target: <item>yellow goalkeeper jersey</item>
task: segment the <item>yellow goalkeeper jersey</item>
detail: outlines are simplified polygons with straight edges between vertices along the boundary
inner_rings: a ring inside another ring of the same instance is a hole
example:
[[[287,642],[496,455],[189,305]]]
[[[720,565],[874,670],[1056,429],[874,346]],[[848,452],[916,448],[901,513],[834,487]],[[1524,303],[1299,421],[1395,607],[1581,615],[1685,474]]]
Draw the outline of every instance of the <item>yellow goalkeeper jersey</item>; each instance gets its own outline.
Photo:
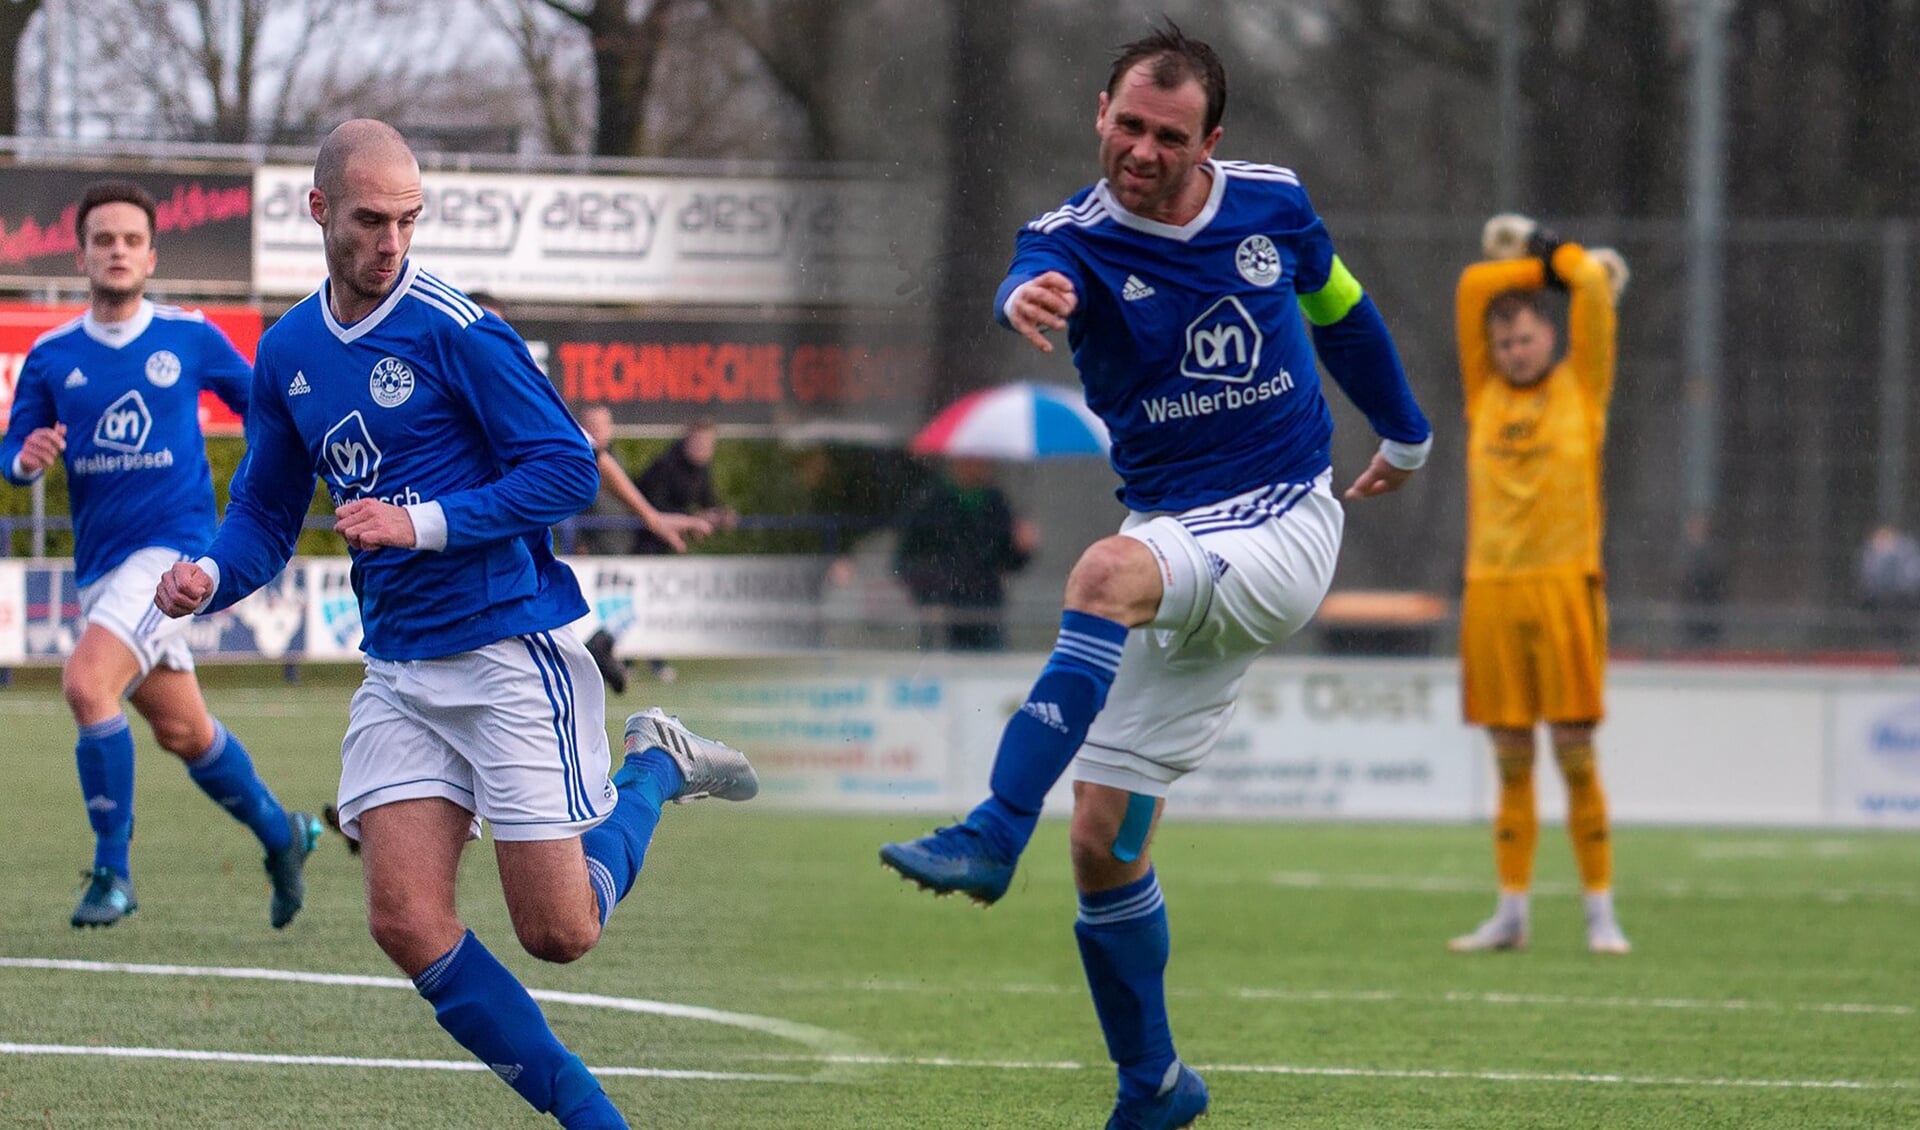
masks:
[[[1538,258],[1477,262],[1462,273],[1456,296],[1456,326],[1467,422],[1468,521],[1465,576],[1468,581],[1556,576],[1600,576],[1603,519],[1602,460],[1615,367],[1616,314],[1605,270],[1577,245],[1565,244],[1556,251],[1553,266],[1571,290],[1566,354],[1538,384],[1518,389],[1505,380],[1493,364],[1484,318],[1488,303],[1503,291],[1543,287],[1545,274]]]

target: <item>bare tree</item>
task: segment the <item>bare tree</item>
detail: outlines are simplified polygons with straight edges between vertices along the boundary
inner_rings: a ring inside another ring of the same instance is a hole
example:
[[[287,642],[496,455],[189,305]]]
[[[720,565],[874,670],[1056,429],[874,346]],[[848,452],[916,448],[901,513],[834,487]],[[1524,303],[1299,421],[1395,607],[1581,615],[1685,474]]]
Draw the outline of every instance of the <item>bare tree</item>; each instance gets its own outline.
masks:
[[[600,155],[642,155],[648,152],[647,115],[668,20],[676,0],[647,0],[636,15],[629,0],[541,0],[547,7],[572,21],[587,33],[593,56],[597,108],[593,152]]]
[[[580,153],[593,123],[589,112],[588,86],[573,67],[572,37],[566,32],[578,21],[571,13],[558,26],[552,17],[555,7],[540,0],[488,0],[481,6],[489,19],[507,36],[526,77],[533,100],[533,111],[545,148],[554,153]]]
[[[41,5],[41,0],[0,0],[0,60],[6,60],[5,77],[0,79],[0,134],[16,134],[18,130],[18,94],[13,77],[21,72],[16,63],[29,24]]]

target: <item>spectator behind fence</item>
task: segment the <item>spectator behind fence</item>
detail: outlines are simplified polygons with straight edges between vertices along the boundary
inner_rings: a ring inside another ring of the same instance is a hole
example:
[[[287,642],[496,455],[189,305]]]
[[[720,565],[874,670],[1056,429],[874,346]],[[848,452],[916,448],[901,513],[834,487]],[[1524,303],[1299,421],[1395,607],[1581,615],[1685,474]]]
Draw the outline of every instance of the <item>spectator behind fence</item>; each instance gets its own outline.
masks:
[[[1920,541],[1890,524],[1881,524],[1871,531],[1860,553],[1858,581],[1861,606],[1871,616],[1874,638],[1885,646],[1904,648],[1912,641],[1915,612],[1920,610]]]
[[[703,523],[709,531],[731,529],[737,524],[738,514],[721,504],[713,482],[711,465],[716,451],[717,429],[712,420],[700,419],[688,424],[681,438],[647,465],[636,481],[640,493],[668,517],[685,517]],[[659,554],[677,550],[651,525],[634,535],[632,551],[637,554]]]
[[[990,651],[1003,647],[1004,577],[1025,567],[1038,543],[1038,531],[1032,522],[1016,518],[1005,495],[992,484],[992,464],[985,459],[948,458],[941,474],[902,511],[894,568],[920,610],[937,610],[946,620],[946,646],[953,650]],[[922,645],[931,644],[932,622],[923,624]]]
[[[1680,596],[1683,603],[1681,630],[1683,644],[1693,648],[1708,648],[1719,644],[1724,631],[1721,608],[1727,597],[1730,566],[1725,549],[1712,533],[1708,516],[1704,512],[1689,515],[1685,525],[1680,577]]]

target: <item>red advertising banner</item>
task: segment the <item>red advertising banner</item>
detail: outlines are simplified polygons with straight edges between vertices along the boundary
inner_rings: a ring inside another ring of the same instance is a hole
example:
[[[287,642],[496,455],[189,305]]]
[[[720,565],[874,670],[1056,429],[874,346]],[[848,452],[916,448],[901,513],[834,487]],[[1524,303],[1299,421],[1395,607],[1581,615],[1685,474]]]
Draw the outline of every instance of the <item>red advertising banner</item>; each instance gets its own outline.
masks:
[[[41,334],[86,312],[85,305],[50,306],[35,304],[0,302],[0,431],[4,431],[19,374],[32,344]],[[209,320],[225,332],[241,354],[252,361],[264,326],[260,309],[248,306],[199,306]],[[202,393],[200,408],[201,427],[210,435],[238,435],[243,430],[239,418],[210,393]]]
[[[11,286],[77,286],[79,272],[75,264],[77,202],[89,184],[104,179],[126,179],[143,186],[155,197],[157,205],[155,246],[161,260],[156,285],[200,284],[202,290],[217,288],[223,293],[245,293],[251,277],[251,177],[243,175],[183,174],[142,170],[125,172],[28,166],[0,166],[0,276]]]
[[[512,321],[565,399],[572,405],[607,404],[619,425],[660,425],[709,418],[723,425],[761,426],[827,417],[851,418],[872,424],[905,422],[921,413],[932,369],[927,346],[910,327],[806,321],[754,323],[648,321],[560,322],[516,318]]]

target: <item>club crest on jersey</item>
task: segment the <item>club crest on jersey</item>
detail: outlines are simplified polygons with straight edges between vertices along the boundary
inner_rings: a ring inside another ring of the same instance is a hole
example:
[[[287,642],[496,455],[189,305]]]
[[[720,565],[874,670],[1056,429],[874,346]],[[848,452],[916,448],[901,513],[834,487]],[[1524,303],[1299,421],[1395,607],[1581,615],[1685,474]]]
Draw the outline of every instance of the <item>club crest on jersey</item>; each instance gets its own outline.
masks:
[[[111,404],[99,417],[93,437],[95,444],[100,447],[125,453],[137,453],[143,450],[151,431],[153,417],[137,389],[125,393]]]
[[[370,492],[377,483],[382,454],[371,437],[360,411],[355,410],[332,427],[323,438],[322,448],[327,478],[339,495]]]
[[[411,369],[397,358],[386,357],[376,364],[371,372],[370,391],[375,403],[384,408],[397,407],[409,398],[414,388],[415,378]]]
[[[1238,246],[1235,256],[1236,267],[1240,275],[1250,283],[1262,287],[1272,286],[1281,277],[1281,258],[1273,242],[1266,235],[1256,234],[1247,237]]]
[[[1238,298],[1230,295],[1217,301],[1187,327],[1185,334],[1187,348],[1181,363],[1181,374],[1187,378],[1240,384],[1250,382],[1257,371],[1264,338],[1253,318]]]
[[[172,386],[181,378],[182,366],[180,359],[172,351],[160,350],[149,355],[145,364],[145,375],[149,382],[160,388],[167,388]]]

